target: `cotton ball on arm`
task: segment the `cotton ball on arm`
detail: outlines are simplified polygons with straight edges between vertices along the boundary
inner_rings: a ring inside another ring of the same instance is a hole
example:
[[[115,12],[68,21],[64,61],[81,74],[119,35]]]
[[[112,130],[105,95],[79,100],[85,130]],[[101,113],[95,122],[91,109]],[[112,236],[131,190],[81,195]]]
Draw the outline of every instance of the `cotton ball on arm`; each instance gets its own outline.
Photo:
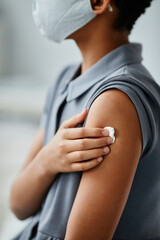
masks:
[[[115,132],[114,128],[107,126],[108,127],[104,127],[103,129],[107,129],[109,131],[109,135],[113,140],[112,144],[113,143],[115,142],[115,134],[114,136]]]

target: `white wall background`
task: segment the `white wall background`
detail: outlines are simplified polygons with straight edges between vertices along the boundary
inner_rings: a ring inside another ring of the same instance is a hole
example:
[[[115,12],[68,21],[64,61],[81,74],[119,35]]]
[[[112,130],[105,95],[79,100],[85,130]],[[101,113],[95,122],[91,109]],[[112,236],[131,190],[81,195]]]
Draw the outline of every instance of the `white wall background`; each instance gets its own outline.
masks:
[[[13,180],[18,173],[28,153],[37,130],[45,95],[49,82],[52,81],[65,64],[82,59],[80,53],[73,40],[67,40],[59,44],[49,41],[41,36],[33,23],[31,11],[31,0],[0,0],[0,190],[1,194],[0,201],[0,239],[7,240],[11,239],[25,223],[18,221],[13,215],[9,209],[8,204],[10,188]],[[158,83],[160,83],[160,29],[159,25],[160,21],[160,0],[153,0],[152,6],[147,11],[138,21],[130,38],[131,41],[141,42],[143,45],[143,51],[144,63],[155,78]]]

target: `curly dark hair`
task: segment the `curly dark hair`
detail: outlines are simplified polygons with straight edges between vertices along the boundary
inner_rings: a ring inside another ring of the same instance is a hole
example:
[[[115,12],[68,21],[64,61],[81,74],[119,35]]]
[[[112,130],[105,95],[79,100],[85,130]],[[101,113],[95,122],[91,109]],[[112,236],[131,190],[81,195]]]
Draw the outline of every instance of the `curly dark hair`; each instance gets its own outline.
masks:
[[[114,27],[119,30],[126,30],[126,28],[129,32],[130,33],[136,21],[141,15],[141,14],[145,13],[146,8],[150,6],[152,1],[153,0],[113,0],[113,1],[115,5],[118,9],[119,11],[119,15],[114,24]]]

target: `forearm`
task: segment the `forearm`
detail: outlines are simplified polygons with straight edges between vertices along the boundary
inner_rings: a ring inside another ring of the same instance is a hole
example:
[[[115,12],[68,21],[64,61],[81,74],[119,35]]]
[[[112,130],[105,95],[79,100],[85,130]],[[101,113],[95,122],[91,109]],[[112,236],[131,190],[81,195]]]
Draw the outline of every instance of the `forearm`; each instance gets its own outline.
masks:
[[[10,206],[12,210],[19,219],[23,220],[35,214],[40,207],[52,182],[53,182],[57,174],[57,173],[53,174],[49,173],[43,163],[46,158],[46,152],[44,147],[43,149],[39,151],[39,152],[29,165],[23,170],[14,182],[11,189],[10,202]]]

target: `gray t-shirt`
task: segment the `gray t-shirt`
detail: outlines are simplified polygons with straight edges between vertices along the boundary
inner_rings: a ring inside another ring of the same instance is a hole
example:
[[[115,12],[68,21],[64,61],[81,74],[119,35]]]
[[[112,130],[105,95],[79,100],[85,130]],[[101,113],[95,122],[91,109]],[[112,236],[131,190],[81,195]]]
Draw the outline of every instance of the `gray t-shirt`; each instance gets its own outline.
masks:
[[[160,138],[160,87],[147,70],[142,64],[142,46],[138,43],[129,43],[117,48],[102,58],[83,74],[78,76],[82,62],[66,65],[51,85],[48,90],[40,123],[40,127],[45,128],[45,134],[44,145],[48,143],[53,137],[61,124],[67,119],[87,108],[89,109],[96,97],[106,90],[113,88],[119,89],[127,94],[132,101],[137,111],[140,123],[143,143],[143,147],[129,196],[123,212],[113,237],[112,240],[125,240],[160,239]],[[31,239],[42,240],[64,240],[68,218],[76,195],[81,178],[82,172],[70,172],[68,173],[59,173],[56,177],[48,193],[41,210],[34,216],[30,224],[14,239],[21,240],[27,240]],[[84,122],[77,127],[84,127]]]

